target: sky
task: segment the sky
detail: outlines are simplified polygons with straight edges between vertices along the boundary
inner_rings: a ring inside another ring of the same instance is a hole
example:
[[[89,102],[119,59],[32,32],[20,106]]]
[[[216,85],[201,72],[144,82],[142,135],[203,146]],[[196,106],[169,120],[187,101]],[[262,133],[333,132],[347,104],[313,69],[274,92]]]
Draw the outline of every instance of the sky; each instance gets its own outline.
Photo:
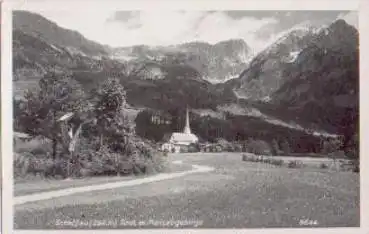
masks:
[[[128,11],[102,10],[97,13],[96,11],[67,11],[54,10],[41,11],[33,10],[33,12],[38,13],[55,22],[60,26],[80,32],[87,38],[103,44],[115,47],[120,47],[144,44],[153,46],[158,45],[169,45],[195,41],[203,41],[213,44],[223,40],[239,38],[244,39],[249,46],[256,52],[261,50],[286,32],[294,28],[306,25],[322,26],[330,23],[339,18],[342,18],[352,25],[357,26],[358,16],[356,12],[344,11],[207,11],[189,10],[185,11],[181,10]]]

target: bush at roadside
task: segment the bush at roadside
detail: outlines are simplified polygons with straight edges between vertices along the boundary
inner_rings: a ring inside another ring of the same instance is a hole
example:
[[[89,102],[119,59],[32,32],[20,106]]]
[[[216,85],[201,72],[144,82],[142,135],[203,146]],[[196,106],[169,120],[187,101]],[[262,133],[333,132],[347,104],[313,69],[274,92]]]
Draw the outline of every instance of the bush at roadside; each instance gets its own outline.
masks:
[[[284,162],[284,161],[280,159],[276,159],[270,158],[269,157],[265,158],[263,156],[257,155],[252,155],[242,154],[242,161],[256,162],[260,162],[268,164],[271,164],[277,166],[282,166]]]
[[[304,166],[302,162],[303,161],[297,160],[291,160],[293,161],[289,161],[288,166],[288,168],[302,168]]]
[[[34,149],[44,149],[44,144],[37,144],[32,141],[30,149],[31,152],[27,152],[27,144],[17,149],[19,153],[15,152],[14,163],[14,177],[24,177],[28,175],[36,175],[44,177],[66,178],[68,173],[67,166],[69,161],[69,174],[73,177],[98,176],[105,175],[125,175],[136,174],[134,175],[156,173],[165,171],[168,166],[167,159],[162,152],[157,151],[151,144],[137,138],[132,138],[131,142],[125,146],[124,152],[114,152],[105,145],[97,150],[96,147],[96,142],[89,140],[81,139],[79,146],[79,150],[76,154],[73,159],[69,159],[70,155],[60,154],[57,160],[50,158],[50,154],[36,154],[33,152],[42,152],[39,150],[31,150]],[[47,153],[49,150],[43,150]]]
[[[272,153],[271,147],[270,146],[267,142],[260,140],[249,140],[246,146],[246,151],[250,153],[252,153],[258,155],[271,155]]]

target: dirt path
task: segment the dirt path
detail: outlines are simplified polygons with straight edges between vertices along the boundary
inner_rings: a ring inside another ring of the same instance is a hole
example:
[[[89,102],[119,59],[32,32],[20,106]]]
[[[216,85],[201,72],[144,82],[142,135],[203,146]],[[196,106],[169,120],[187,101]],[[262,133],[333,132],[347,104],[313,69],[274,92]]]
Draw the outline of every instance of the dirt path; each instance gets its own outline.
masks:
[[[124,187],[144,184],[148,183],[176,178],[195,173],[208,172],[214,170],[212,167],[196,165],[192,165],[192,169],[184,172],[168,173],[159,174],[154,176],[124,181],[114,182],[102,184],[86,186],[78,187],[63,189],[52,191],[20,196],[15,197],[14,204],[16,205],[43,200],[51,199],[64,196],[67,196],[79,193],[89,192],[119,188]],[[182,161],[175,161],[171,163],[178,164],[182,164]]]

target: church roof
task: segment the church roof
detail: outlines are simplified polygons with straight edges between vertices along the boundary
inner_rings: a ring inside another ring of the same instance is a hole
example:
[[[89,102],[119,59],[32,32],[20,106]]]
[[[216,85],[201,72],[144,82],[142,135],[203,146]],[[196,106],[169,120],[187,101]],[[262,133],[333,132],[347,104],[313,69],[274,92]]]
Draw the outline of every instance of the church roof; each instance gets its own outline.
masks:
[[[198,141],[198,137],[195,135],[191,133],[189,134],[178,132],[174,132],[176,133],[173,133],[170,139],[170,141],[171,143],[186,144],[194,143]]]
[[[189,145],[189,144],[198,142],[198,137],[195,135],[191,133],[188,108],[186,110],[186,123],[183,132],[176,132],[172,133],[172,134],[168,140],[169,141],[168,143],[184,145]],[[165,135],[163,140],[168,141],[165,139],[167,139]]]

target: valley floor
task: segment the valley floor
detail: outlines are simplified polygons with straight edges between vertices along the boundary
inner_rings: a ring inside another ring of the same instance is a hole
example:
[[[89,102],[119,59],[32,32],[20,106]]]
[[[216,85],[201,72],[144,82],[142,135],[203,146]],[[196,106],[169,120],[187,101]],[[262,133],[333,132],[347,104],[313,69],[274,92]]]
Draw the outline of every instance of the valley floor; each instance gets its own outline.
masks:
[[[359,174],[348,172],[338,172],[316,168],[305,168],[299,169],[279,168],[266,164],[243,162],[240,154],[232,153],[196,153],[170,155],[168,160],[186,165],[196,165],[212,167],[212,171],[194,173],[170,179],[118,188],[96,191],[89,191],[61,197],[22,204],[14,206],[15,212],[14,227],[20,229],[39,229],[110,228],[191,228],[195,227],[206,228],[250,228],[273,227],[305,227],[305,225],[320,227],[359,227]],[[16,196],[38,192],[39,191],[28,192],[24,185],[23,190],[15,184]]]

